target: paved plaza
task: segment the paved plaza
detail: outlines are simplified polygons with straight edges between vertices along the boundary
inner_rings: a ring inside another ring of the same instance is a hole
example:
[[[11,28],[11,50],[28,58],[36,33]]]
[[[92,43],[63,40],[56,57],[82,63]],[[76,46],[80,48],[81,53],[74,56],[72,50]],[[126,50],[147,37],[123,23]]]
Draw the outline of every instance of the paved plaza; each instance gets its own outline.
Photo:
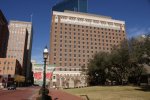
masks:
[[[3,100],[36,100],[36,98],[38,95],[38,94],[40,87],[24,87],[22,88],[17,88],[17,90],[8,90],[6,89],[0,90],[0,99]],[[50,91],[49,95],[52,96],[52,100],[82,100],[80,97],[67,93],[61,90],[50,89]]]

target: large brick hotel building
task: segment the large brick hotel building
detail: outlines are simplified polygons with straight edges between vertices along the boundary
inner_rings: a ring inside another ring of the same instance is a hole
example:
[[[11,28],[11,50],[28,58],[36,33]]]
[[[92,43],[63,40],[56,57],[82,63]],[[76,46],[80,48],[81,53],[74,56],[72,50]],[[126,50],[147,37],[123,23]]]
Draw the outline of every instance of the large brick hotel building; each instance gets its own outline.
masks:
[[[50,54],[49,61],[50,59],[50,64],[55,64],[56,66],[76,68],[80,68],[82,66],[87,66],[88,60],[93,57],[93,55],[97,52],[102,51],[107,52],[111,52],[113,46],[118,46],[126,37],[125,26],[125,22],[123,21],[112,19],[111,17],[95,15],[91,14],[77,12],[65,11],[63,12],[53,11],[51,27],[50,46]]]

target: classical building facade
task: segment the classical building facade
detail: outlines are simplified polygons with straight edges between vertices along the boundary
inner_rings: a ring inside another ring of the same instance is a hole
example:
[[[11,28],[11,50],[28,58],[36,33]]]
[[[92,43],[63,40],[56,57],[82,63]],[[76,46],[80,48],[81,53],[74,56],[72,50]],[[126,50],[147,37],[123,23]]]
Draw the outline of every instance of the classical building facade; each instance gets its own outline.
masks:
[[[8,28],[8,24],[6,19],[1,10],[0,11],[0,58],[5,58],[6,56],[7,48],[9,33]]]
[[[88,0],[64,0],[58,3],[54,6],[53,5],[52,11],[59,11],[64,12],[66,10],[79,12],[83,12],[87,13],[88,11]]]
[[[75,12],[67,11],[63,12],[53,11],[51,26],[50,47],[50,56],[49,58],[50,64],[53,64],[57,66],[71,68],[81,68],[81,66],[87,66],[87,64],[94,54],[101,51],[106,52],[111,52],[114,46],[119,46],[119,45],[126,37],[125,22],[123,21],[112,19],[111,17],[105,16],[96,15],[84,13]]]
[[[46,68],[46,83],[49,87],[62,88],[68,88],[83,87],[87,86],[86,77],[86,75],[82,74],[82,73],[81,69],[77,68],[67,68],[66,66],[66,68],[53,65],[47,65]],[[38,85],[42,86],[43,82],[43,71],[44,65],[42,64],[36,64],[36,62],[33,62],[32,64],[32,68],[34,80],[34,84],[38,84]]]

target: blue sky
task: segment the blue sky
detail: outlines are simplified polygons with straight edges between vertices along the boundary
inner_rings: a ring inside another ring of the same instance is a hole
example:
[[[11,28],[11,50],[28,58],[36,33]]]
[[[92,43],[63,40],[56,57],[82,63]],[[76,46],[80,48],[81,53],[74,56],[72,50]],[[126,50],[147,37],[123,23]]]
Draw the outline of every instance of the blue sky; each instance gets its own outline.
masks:
[[[2,10],[8,21],[11,20],[30,21],[30,16],[32,13],[33,17],[33,21],[34,35],[33,40],[32,55],[32,59],[37,60],[37,62],[42,63],[42,53],[45,46],[46,44],[50,49],[49,45],[50,37],[50,33],[51,13],[51,9],[53,5],[62,0],[0,0],[0,9]],[[92,13],[100,15],[110,16],[115,19],[122,20],[126,21],[126,26],[127,36],[130,37],[139,35],[145,33],[150,32],[150,0],[89,0],[88,11],[90,13]]]

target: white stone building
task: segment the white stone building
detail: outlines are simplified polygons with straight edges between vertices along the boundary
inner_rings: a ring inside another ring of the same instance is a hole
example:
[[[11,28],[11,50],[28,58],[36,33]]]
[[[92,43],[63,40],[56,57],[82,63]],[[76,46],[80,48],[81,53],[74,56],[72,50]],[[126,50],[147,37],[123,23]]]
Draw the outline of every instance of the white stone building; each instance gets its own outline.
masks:
[[[83,75],[81,69],[73,68],[58,67],[53,65],[47,65],[46,68],[46,83],[49,87],[64,88],[68,88],[83,87],[87,86],[86,79],[86,75]],[[35,64],[35,62],[32,66],[33,75],[34,79],[34,84],[38,84],[38,85],[42,86],[43,80],[43,69],[44,65],[42,64]]]

